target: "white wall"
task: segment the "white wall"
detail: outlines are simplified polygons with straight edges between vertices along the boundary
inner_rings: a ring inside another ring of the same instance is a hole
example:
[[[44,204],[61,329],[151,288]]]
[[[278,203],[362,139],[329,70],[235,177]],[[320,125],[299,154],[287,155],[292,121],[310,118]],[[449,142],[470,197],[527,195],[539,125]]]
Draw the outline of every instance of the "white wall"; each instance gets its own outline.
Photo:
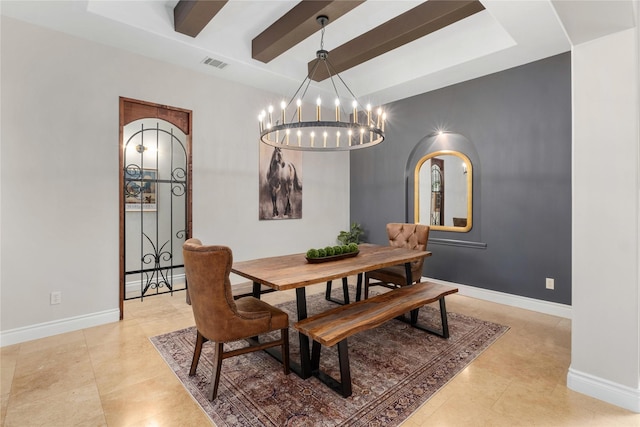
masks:
[[[193,110],[193,209],[194,235],[209,243],[231,245],[236,260],[295,252],[332,243],[340,230],[349,227],[349,165],[347,153],[306,153],[303,157],[303,216],[302,220],[258,221],[258,111],[281,94],[270,94],[84,40],[26,24],[3,16],[1,24],[1,229],[1,345],[117,319],[119,277],[118,158],[118,101],[121,96]],[[49,305],[50,291],[62,291],[62,305]]]
[[[568,387],[640,413],[640,302],[639,298],[640,220],[639,81],[640,77],[638,27],[597,39],[574,47],[572,55],[573,113],[573,205],[572,291],[573,313],[571,366],[568,376]]]

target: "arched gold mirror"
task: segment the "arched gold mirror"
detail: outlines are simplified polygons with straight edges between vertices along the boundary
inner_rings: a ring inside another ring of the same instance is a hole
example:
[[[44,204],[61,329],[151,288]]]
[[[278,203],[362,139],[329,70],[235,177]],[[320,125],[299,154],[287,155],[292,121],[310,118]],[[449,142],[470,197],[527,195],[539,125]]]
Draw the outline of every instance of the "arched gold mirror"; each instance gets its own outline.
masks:
[[[432,230],[463,232],[468,232],[472,226],[472,182],[473,170],[471,162],[467,156],[457,151],[443,150],[430,153],[419,160],[416,165],[414,175],[414,195],[415,223],[429,224]]]

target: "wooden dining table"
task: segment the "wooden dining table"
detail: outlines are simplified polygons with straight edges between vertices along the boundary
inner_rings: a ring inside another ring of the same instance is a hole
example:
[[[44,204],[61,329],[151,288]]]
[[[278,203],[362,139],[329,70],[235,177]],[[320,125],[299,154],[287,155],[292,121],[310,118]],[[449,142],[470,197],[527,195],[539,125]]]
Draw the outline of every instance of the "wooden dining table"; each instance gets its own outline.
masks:
[[[385,267],[404,264],[408,282],[411,282],[411,262],[430,256],[432,252],[371,244],[360,244],[357,256],[324,262],[309,262],[304,253],[262,258],[244,261],[234,262],[232,266],[232,272],[253,282],[253,297],[260,298],[262,284],[274,290],[285,290],[296,289],[296,304],[298,321],[307,318],[306,292],[306,286],[357,275],[358,280],[356,301],[361,291],[361,278],[363,273]],[[291,369],[302,378],[308,378],[312,375],[309,340],[306,335],[299,333],[300,351],[300,362],[291,361]],[[277,348],[269,351],[275,358],[280,358]]]

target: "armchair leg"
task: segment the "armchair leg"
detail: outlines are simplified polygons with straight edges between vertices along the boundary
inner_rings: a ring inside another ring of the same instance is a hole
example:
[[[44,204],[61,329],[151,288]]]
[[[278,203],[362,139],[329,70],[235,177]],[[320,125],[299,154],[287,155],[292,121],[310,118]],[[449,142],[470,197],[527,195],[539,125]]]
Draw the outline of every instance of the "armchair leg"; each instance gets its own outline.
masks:
[[[223,358],[223,349],[224,343],[220,342],[220,343],[215,342],[214,357],[212,369],[211,383],[210,387],[209,400],[212,401],[216,399],[220,377],[221,366]]]
[[[206,340],[202,334],[198,331],[194,351],[191,367],[189,372],[189,376],[195,375],[201,352],[203,344]]]

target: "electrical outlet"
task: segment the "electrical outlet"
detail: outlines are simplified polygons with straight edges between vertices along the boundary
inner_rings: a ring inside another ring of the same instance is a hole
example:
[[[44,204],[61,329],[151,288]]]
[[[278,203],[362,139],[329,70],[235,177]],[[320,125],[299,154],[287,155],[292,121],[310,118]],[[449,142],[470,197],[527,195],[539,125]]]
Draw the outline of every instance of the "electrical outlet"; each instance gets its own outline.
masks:
[[[52,305],[61,304],[61,291],[55,291],[50,293],[50,304]]]
[[[552,278],[546,278],[546,289],[554,290],[554,279]]]

